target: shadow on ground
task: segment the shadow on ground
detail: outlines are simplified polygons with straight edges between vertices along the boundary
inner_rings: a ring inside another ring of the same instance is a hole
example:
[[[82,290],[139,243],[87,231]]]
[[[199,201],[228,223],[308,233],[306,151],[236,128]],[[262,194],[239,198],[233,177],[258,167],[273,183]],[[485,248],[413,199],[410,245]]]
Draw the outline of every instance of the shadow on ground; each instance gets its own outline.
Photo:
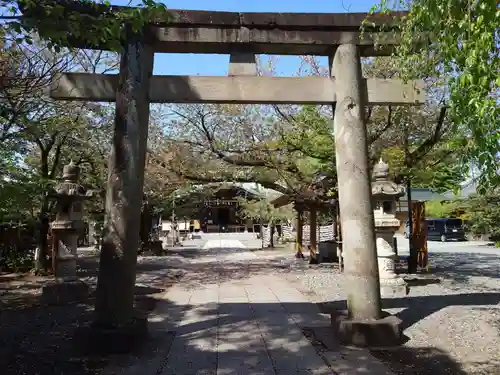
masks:
[[[499,254],[469,253],[455,253],[451,252],[433,253],[429,254],[430,270],[430,274],[436,275],[460,284],[467,283],[471,277],[481,277],[497,279],[500,277],[500,248]]]
[[[222,316],[222,332],[241,332],[249,320],[240,312],[248,308],[243,304],[224,303],[218,306],[210,305],[198,307],[195,312],[205,318],[200,322],[188,323],[175,329],[177,338],[185,348],[186,358],[205,358],[213,365],[201,367],[202,360],[190,362],[192,373],[204,370],[208,373],[213,373],[217,354],[209,348],[215,346],[213,328],[217,319],[221,319],[221,311],[230,313]],[[458,362],[447,353],[437,348],[427,347],[414,348],[403,346],[393,350],[382,350],[372,351],[373,355],[381,360],[397,374],[408,375],[434,375],[445,374],[462,375],[471,374],[462,367],[475,368],[474,374],[489,374],[500,373],[500,365],[496,357],[485,363]],[[187,263],[182,267],[186,274],[182,284],[188,288],[230,281],[237,282],[244,281],[247,277],[299,269],[305,272],[318,266],[310,266],[304,261],[292,261],[288,258],[261,259],[257,258],[251,260],[204,263]],[[394,308],[403,309],[397,315],[403,320],[405,329],[438,311],[450,306],[470,306],[476,308],[486,308],[500,304],[500,294],[486,292],[438,296],[421,296],[401,298],[385,299],[382,304],[385,309]],[[471,261],[483,260],[480,271],[475,267],[464,267],[464,259],[472,260],[468,254],[441,254],[449,269],[440,269],[435,276],[452,279],[458,283],[472,276],[493,277],[496,257],[479,256]],[[281,337],[280,346],[275,348],[275,356],[285,358],[288,362],[296,360],[299,351],[306,348],[286,349],[294,338],[286,324],[259,318],[258,324],[265,327],[270,337]],[[349,358],[358,365],[355,370],[360,374],[372,372],[371,364],[364,360],[366,351],[362,352],[351,351],[337,344],[326,344],[317,339],[312,341],[317,350],[323,354],[340,352],[343,358]],[[244,357],[255,355],[258,347],[251,337],[236,336],[228,342],[235,348],[223,354],[238,359],[234,362],[242,362]],[[259,309],[270,310],[284,308],[291,314],[300,315],[311,307],[311,304],[277,304],[260,304]],[[194,310],[193,306],[174,306],[170,304],[166,309],[170,321],[181,321],[187,313]],[[323,312],[327,313],[333,309],[345,309],[345,300],[318,305]],[[239,366],[235,364],[219,367],[219,373],[236,374]],[[434,277],[421,281],[414,281],[415,286],[423,286],[440,282],[441,278]],[[306,319],[296,323],[305,328],[311,323],[309,314]],[[210,342],[205,349],[201,351],[200,341]],[[185,258],[196,259],[197,254],[195,250]],[[323,326],[312,330],[328,331],[328,327]],[[438,257],[433,257],[433,264],[439,263]],[[338,366],[348,365],[337,359]],[[330,265],[332,272],[339,271]],[[165,351],[165,362],[169,352]],[[343,367],[345,371],[355,369]]]
[[[83,357],[71,344],[73,332],[80,324],[92,321],[92,302],[59,307],[40,306],[35,295],[21,291],[38,289],[43,279],[9,292],[26,296],[25,303],[13,305],[10,310],[3,309],[0,315],[0,367],[4,375],[57,375],[61,374],[84,375],[97,374],[108,365],[106,373],[123,373],[124,368],[147,363],[154,371],[143,371],[144,375],[160,373],[180,375],[184,373],[166,367],[169,353],[174,337],[185,350],[186,362],[190,364],[192,372],[205,370],[205,374],[214,374],[219,360],[218,374],[237,374],[243,364],[247,368],[254,366],[256,370],[262,354],[256,333],[233,335],[247,329],[252,314],[257,315],[257,321],[276,342],[270,349],[279,360],[272,364],[275,368],[300,360],[309,365],[309,370],[315,370],[313,363],[308,363],[300,353],[306,353],[309,348],[297,345],[305,330],[316,351],[325,356],[342,354],[336,363],[345,370],[355,362],[358,373],[370,373],[370,363],[365,351],[358,352],[341,347],[338,343],[322,339],[330,327],[306,328],[313,324],[311,314],[303,315],[304,311],[310,311],[313,306],[307,303],[259,304],[224,303],[201,306],[179,306],[163,299],[158,305],[156,295],[176,280],[165,279],[165,272],[171,267],[183,272],[182,285],[188,288],[229,281],[239,282],[250,276],[295,270],[307,271],[317,266],[309,266],[305,261],[286,258],[260,259],[206,263],[191,262],[200,254],[199,250],[186,248],[178,251],[168,262],[158,258],[146,259],[138,265],[138,279],[144,278],[145,282],[136,289],[138,307],[149,313],[156,307],[165,312],[161,319],[155,319],[150,325],[153,335],[140,352],[118,357]],[[432,348],[409,348],[404,346],[394,350],[379,350],[370,352],[389,366],[395,373],[405,375],[467,375],[462,366],[440,349]],[[407,328],[444,307],[456,305],[468,305],[486,309],[500,302],[499,293],[474,293],[443,296],[413,297],[388,299],[383,301],[383,308],[403,308],[399,315]],[[436,275],[462,282],[472,276],[498,277],[498,257],[491,255],[442,253],[433,255],[431,263],[440,266],[434,268]],[[258,310],[277,310],[285,308],[302,330],[290,323],[258,316]],[[97,273],[97,257],[81,260],[79,272],[81,277],[95,277]],[[471,364],[479,370],[475,374],[500,374],[500,365],[497,359],[487,363]],[[345,300],[318,305],[326,314],[332,309],[345,309]],[[217,347],[217,337],[222,337],[231,347],[219,354],[213,349]],[[189,323],[187,317],[194,313],[203,316],[202,322]],[[469,262],[480,262],[481,267],[470,266]],[[188,322],[178,327],[172,323],[181,321]],[[10,281],[20,281],[14,275]],[[310,332],[322,331],[316,336]],[[210,345],[199,346],[200,341]],[[250,315],[241,311],[254,311]],[[214,332],[218,322],[220,329]],[[352,361],[341,361],[348,358]]]
[[[194,323],[186,323],[174,328],[177,342],[183,348],[189,368],[187,373],[192,373],[221,374],[237,374],[244,362],[247,369],[252,368],[252,361],[262,357],[260,339],[250,327],[252,318],[241,312],[247,309],[254,309],[258,326],[266,332],[266,336],[271,342],[269,349],[272,353],[273,367],[278,370],[283,363],[305,363],[310,373],[320,370],[302,356],[308,354],[306,346],[299,346],[300,336],[306,335],[318,354],[325,358],[334,358],[335,371],[350,371],[349,373],[364,374],[373,371],[373,363],[367,356],[368,351],[345,348],[336,342],[330,327],[325,326],[309,328],[314,322],[310,313],[304,314],[312,305],[305,303],[291,303],[275,304],[271,303],[251,304],[224,303],[219,305],[211,304],[196,307],[172,305],[169,301],[163,301],[164,309],[168,312],[170,321],[182,321],[188,312],[195,312],[204,318]],[[396,374],[407,375],[468,375],[461,365],[442,350],[435,348],[411,348],[403,346],[392,350],[370,350],[371,355],[380,360]],[[258,311],[269,310],[285,309],[288,313],[302,329],[295,331],[288,322],[274,320],[272,315],[259,315]],[[472,366],[479,370],[476,374],[494,374],[500,372],[500,363],[493,357],[490,363],[466,363],[468,369]],[[164,370],[164,374],[181,374],[178,369],[168,367],[168,358],[173,336],[169,345],[164,345],[163,364],[154,369],[160,373]],[[214,349],[217,345],[216,336],[224,337],[224,343],[230,348],[218,354]],[[154,329],[163,327],[164,322],[157,322],[150,325]],[[234,358],[234,361],[221,361],[221,357]],[[213,331],[218,322],[219,329],[216,335]],[[331,335],[330,339],[324,340],[325,335]],[[498,299],[489,301],[497,303]],[[215,368],[218,360],[219,367]]]
[[[395,373],[399,375],[468,375],[471,373],[464,370],[461,365],[451,358],[447,353],[440,349],[431,347],[417,348],[409,348],[403,347],[390,350],[370,350],[371,354],[376,358],[387,364],[390,369]],[[468,367],[475,367],[474,374],[489,375],[500,373],[500,362],[492,358],[492,362],[484,363],[477,362],[468,364]]]
[[[123,356],[89,356],[82,353],[73,344],[74,331],[80,326],[93,321],[94,291],[86,302],[59,306],[45,306],[40,302],[41,287],[52,279],[48,277],[32,276],[28,274],[0,275],[0,371],[2,375],[84,375],[97,374],[110,363],[117,361],[121,363],[131,363],[138,358],[153,352],[155,341],[151,342],[138,352]],[[177,279],[169,276],[167,263],[146,260],[138,264],[138,279],[147,275],[148,285],[136,285],[135,292],[136,308],[143,313],[148,314],[155,309],[158,295],[166,290]],[[93,285],[98,272],[98,256],[79,258],[78,270],[79,276],[88,279]]]

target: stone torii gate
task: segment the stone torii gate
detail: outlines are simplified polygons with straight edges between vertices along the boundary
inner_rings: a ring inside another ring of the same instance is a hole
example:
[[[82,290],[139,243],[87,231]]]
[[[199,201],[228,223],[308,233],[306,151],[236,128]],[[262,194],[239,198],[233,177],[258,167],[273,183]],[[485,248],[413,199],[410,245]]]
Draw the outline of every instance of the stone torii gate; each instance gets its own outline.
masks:
[[[106,200],[108,240],[103,246],[101,258],[116,270],[101,292],[108,296],[96,304],[96,309],[106,310],[114,319],[124,322],[132,317],[124,315],[134,301],[114,301],[113,292],[134,287],[135,277],[127,269],[127,264],[135,263],[139,237],[139,222],[144,175],[149,109],[149,103],[311,104],[336,104],[334,117],[336,156],[343,242],[345,251],[345,274],[349,278],[348,317],[339,323],[340,330],[347,342],[356,335],[356,343],[369,343],[379,331],[386,339],[390,330],[395,340],[400,336],[399,321],[382,316],[370,181],[365,114],[365,105],[416,105],[423,102],[420,83],[363,78],[360,57],[387,55],[398,41],[391,37],[382,39],[383,49],[375,49],[374,35],[360,34],[360,27],[367,14],[237,13],[226,12],[170,10],[173,20],[167,24],[151,23],[141,35],[131,33],[122,50],[119,75],[72,73],[62,74],[51,90],[52,98],[62,100],[116,102],[113,148],[109,166],[109,181]],[[229,77],[174,76],[152,76],[154,52],[169,53],[210,53],[230,55]],[[331,77],[258,77],[254,54],[309,55],[329,56]],[[373,16],[372,21],[379,26],[392,20],[393,14]]]

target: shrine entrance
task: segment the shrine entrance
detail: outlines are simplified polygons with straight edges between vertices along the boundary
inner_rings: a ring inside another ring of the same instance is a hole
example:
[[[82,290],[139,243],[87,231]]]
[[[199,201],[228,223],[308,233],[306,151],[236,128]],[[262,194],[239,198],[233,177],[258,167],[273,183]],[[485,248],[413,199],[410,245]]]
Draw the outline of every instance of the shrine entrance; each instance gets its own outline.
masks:
[[[170,22],[150,24],[144,33],[129,35],[122,49],[119,75],[64,73],[51,89],[52,98],[62,100],[116,102],[116,112],[112,153],[109,163],[111,183],[107,186],[107,259],[113,259],[114,278],[108,282],[116,284],[115,288],[107,287],[109,301],[113,301],[112,291],[122,288],[134,288],[133,280],[128,275],[127,261],[134,257],[139,241],[139,226],[150,103],[298,104],[323,104],[333,106],[337,176],[343,250],[346,255],[344,269],[348,279],[348,300],[349,320],[354,325],[360,322],[376,322],[382,317],[371,191],[365,110],[367,105],[417,105],[424,101],[421,82],[410,81],[405,83],[389,79],[363,79],[361,57],[389,55],[397,40],[388,30],[395,14],[370,16],[370,30],[360,33],[360,27],[368,15],[359,13],[338,14],[243,13],[170,10]],[[171,76],[152,76],[154,52],[230,54],[229,77]],[[329,56],[329,77],[270,77],[257,75],[256,54],[308,55]],[[76,36],[72,39],[75,47],[89,47]],[[119,312],[127,307],[107,302],[108,307]]]
[[[175,211],[171,206],[169,210],[164,210],[160,215],[166,219],[161,221],[168,225],[170,224],[172,215],[175,217],[177,222],[181,224],[181,232],[187,230],[192,231],[196,229],[204,233],[231,233],[254,232],[259,224],[258,220],[253,220],[245,218],[242,214],[240,204],[242,199],[250,201],[262,198],[254,191],[238,185],[226,183],[215,189],[211,188],[198,190],[176,198]],[[194,225],[182,226],[182,223],[198,223],[198,227],[194,229]]]

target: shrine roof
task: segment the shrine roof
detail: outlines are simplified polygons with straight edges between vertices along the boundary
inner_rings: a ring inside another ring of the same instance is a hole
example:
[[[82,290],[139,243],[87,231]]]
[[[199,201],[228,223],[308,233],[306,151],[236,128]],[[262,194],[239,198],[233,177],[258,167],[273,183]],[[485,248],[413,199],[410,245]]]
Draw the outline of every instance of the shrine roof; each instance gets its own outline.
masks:
[[[232,182],[220,182],[222,183],[202,184],[193,185],[191,189],[187,191],[183,192],[179,191],[175,193],[179,196],[187,196],[193,193],[200,192],[206,189],[213,189],[214,193],[219,190],[231,188],[237,188],[242,190],[246,192],[255,197],[273,199],[279,196],[281,193],[271,189],[266,188],[259,184],[255,182],[244,183]]]

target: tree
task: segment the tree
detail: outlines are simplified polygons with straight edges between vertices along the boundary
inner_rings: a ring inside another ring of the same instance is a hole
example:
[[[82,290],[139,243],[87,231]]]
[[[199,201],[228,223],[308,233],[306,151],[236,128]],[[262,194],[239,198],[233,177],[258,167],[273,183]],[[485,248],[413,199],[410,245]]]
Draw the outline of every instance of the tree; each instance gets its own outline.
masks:
[[[290,205],[276,208],[271,204],[270,200],[273,196],[267,196],[257,200],[253,200],[239,199],[239,203],[241,208],[240,215],[245,219],[259,220],[262,223],[270,226],[270,247],[274,248],[274,236],[276,225],[281,222],[286,222],[292,220],[294,216],[293,211],[293,207]]]
[[[178,174],[173,166],[174,161],[178,158],[174,150],[165,138],[160,124],[161,112],[155,111],[154,107],[150,117],[148,144],[148,151],[146,161],[144,183],[144,195],[141,218],[141,227],[140,236],[143,247],[149,246],[150,242],[150,235],[152,231],[152,220],[155,213],[162,211],[162,207],[166,204],[171,207],[171,198],[182,188],[187,188],[188,182]]]
[[[413,107],[371,106],[366,112],[369,146],[373,165],[381,155],[390,164],[394,179],[399,183],[410,178],[416,186],[437,187],[442,190],[458,186],[467,171],[467,165],[461,164],[455,153],[457,149],[451,146],[463,138],[463,134],[454,130],[443,104],[446,93],[440,79],[427,78],[425,88],[428,100],[422,107]],[[316,158],[324,164],[322,168],[335,160],[335,151],[331,135],[333,131],[331,127],[331,109],[319,106],[310,108],[306,111],[302,111],[303,107],[297,111],[297,107],[284,107],[280,106],[275,108],[278,115],[292,127],[293,131],[288,133],[292,140],[298,133],[302,136],[300,140],[292,142],[286,137],[282,138],[285,142]],[[364,76],[371,78],[393,79],[402,77],[401,69],[395,60],[387,57],[365,59],[363,64]],[[322,67],[316,59],[309,57],[305,63],[312,74],[319,75],[328,74],[328,69]],[[304,139],[303,135],[314,137],[309,140]]]
[[[120,51],[126,39],[131,36],[139,37],[149,22],[164,22],[168,20],[168,14],[164,5],[151,0],[142,1],[139,8],[111,7],[108,1],[96,2],[85,0],[21,0],[15,1],[3,0],[0,4],[8,9],[12,14],[0,16],[6,21],[5,27],[14,33],[19,42],[31,43],[33,34],[37,33],[42,39],[48,41],[48,47],[57,51],[64,47],[73,47]],[[136,252],[130,243],[125,258],[119,248],[111,240],[104,244],[101,254],[96,303],[96,326],[104,325],[106,329],[122,329],[135,321],[133,311]],[[115,131],[114,146],[123,144],[125,135]],[[111,214],[113,203],[112,194],[107,194],[107,212]],[[108,178],[107,192],[111,193],[115,185],[112,177]],[[115,121],[115,130],[119,127],[119,122]],[[142,193],[142,185],[137,191]],[[124,222],[128,218],[120,217]]]
[[[300,173],[299,167],[291,161],[290,155],[284,150],[277,147],[276,126],[272,119],[265,118],[256,106],[192,105],[194,106],[174,106],[169,108],[169,131],[167,135],[171,143],[178,148],[179,155],[177,167],[180,175],[187,179],[200,182],[222,182],[226,181],[243,182],[257,182],[265,187],[286,193],[294,185],[286,182]]]
[[[195,105],[195,106],[169,106],[168,121],[169,139],[183,149],[182,167],[177,170],[187,179],[207,182],[220,181],[252,181],[285,194],[297,194],[310,185],[318,172],[327,173],[335,181],[335,148],[333,136],[332,109],[326,106],[245,106]],[[370,149],[373,164],[381,156],[390,164],[394,179],[400,183],[410,178],[415,186],[429,186],[438,190],[448,190],[458,186],[467,171],[467,165],[460,164],[453,146],[463,135],[452,131],[453,127],[442,104],[445,94],[439,80],[428,79],[426,89],[429,99],[422,108],[375,106],[367,110]],[[389,58],[373,58],[364,63],[365,76],[376,78],[399,78],[402,71]],[[310,73],[321,75],[326,71],[313,58],[306,61]],[[335,187],[331,193],[335,196]]]
[[[54,75],[62,70],[80,70],[84,68],[94,71],[109,61],[109,54],[80,51],[71,51],[64,49],[57,53],[49,48],[45,42],[36,39],[30,44],[11,44],[3,50],[2,57],[8,73],[0,88],[3,93],[0,103],[1,108],[0,127],[1,147],[4,153],[16,157],[10,164],[11,173],[9,186],[3,186],[3,194],[14,189],[22,199],[16,199],[16,204],[31,204],[31,213],[38,216],[38,246],[41,252],[34,269],[39,270],[46,269],[47,241],[51,211],[53,204],[46,195],[61,173],[63,165],[71,160],[79,164],[88,163],[93,167],[98,163],[98,140],[104,138],[102,132],[106,128],[97,124],[91,124],[99,114],[100,106],[83,103],[67,103],[57,102],[46,96],[46,89],[52,84]],[[93,173],[83,173],[87,182],[96,176],[97,168],[90,168]],[[7,33],[6,37],[12,36]]]
[[[34,33],[38,34],[48,42],[50,48],[54,47],[57,51],[63,47],[72,47],[76,45],[80,47],[100,47],[96,49],[119,51],[122,43],[129,31],[140,32],[147,23],[154,19],[168,21],[169,15],[164,4],[151,0],[143,0],[139,2],[137,7],[121,7],[111,6],[108,0],[0,0],[0,7],[2,11],[0,19],[4,21],[3,27],[16,34],[16,41],[31,43]]]
[[[24,166],[18,165],[18,157],[12,155],[8,149],[0,150],[0,202],[2,202],[0,209],[0,223],[26,222],[35,219],[36,213],[33,204],[37,199],[43,189],[32,170]]]
[[[461,154],[463,163],[473,162],[481,168],[481,180],[484,185],[494,186],[500,179],[498,171],[500,144],[500,133],[499,129],[500,117],[500,79],[498,73],[500,69],[500,33],[500,9],[497,1],[491,0],[466,1],[458,0],[382,0],[372,11],[409,10],[408,15],[397,20],[401,43],[396,49],[394,55],[400,65],[404,78],[440,77],[447,91],[446,102],[452,127],[451,131],[465,135],[453,144],[454,149]],[[367,20],[365,27],[371,24]]]
[[[456,210],[464,213],[460,216],[466,221],[471,232],[475,234],[489,234],[491,239],[496,242],[497,247],[500,247],[500,192],[498,188],[495,188],[483,193],[471,196],[464,200],[456,201],[455,206]]]
[[[435,201],[431,201],[425,202],[425,212],[427,217],[436,218],[447,218],[452,216],[456,210],[456,202],[444,202],[433,200]]]

